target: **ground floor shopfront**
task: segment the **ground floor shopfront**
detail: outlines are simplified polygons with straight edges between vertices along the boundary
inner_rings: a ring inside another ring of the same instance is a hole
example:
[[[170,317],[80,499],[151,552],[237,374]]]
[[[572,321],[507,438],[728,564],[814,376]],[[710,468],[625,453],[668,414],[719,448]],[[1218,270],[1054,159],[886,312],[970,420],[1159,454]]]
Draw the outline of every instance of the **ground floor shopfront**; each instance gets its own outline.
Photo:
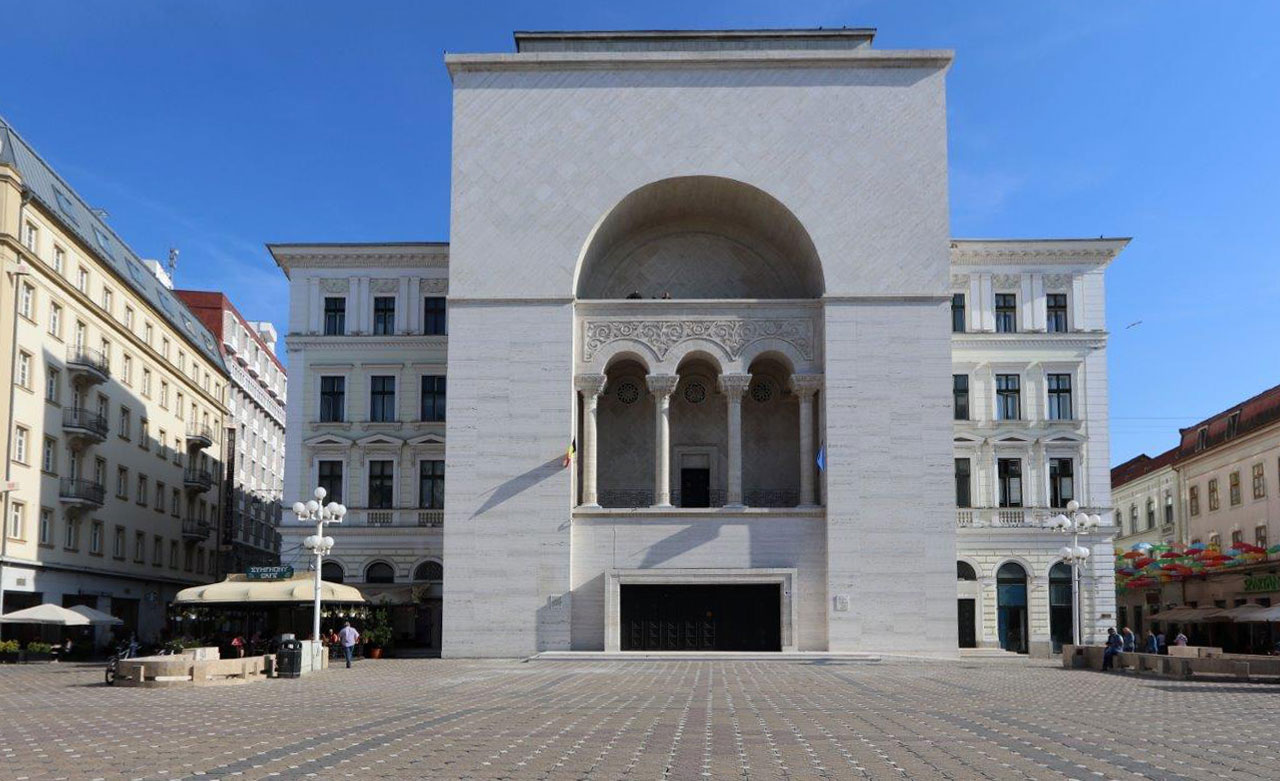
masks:
[[[1280,605],[1280,562],[1265,562],[1228,571],[1195,576],[1149,589],[1124,589],[1118,595],[1118,625],[1130,627],[1140,638],[1149,630],[1165,633],[1170,644],[1178,632],[1187,634],[1190,644],[1222,647],[1226,652],[1245,653],[1271,653],[1280,639],[1280,623],[1235,620],[1218,612],[1250,605],[1269,606]],[[1197,609],[1188,621],[1186,611],[1171,612],[1184,607]]]

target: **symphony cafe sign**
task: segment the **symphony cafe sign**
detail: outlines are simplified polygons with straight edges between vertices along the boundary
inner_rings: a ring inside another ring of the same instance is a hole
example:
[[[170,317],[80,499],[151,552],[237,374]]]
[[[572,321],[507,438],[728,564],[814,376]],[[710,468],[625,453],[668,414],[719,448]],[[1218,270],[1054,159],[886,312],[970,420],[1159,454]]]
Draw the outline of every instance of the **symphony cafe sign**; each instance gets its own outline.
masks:
[[[284,580],[292,578],[294,574],[293,566],[258,566],[246,568],[246,578],[249,580]]]

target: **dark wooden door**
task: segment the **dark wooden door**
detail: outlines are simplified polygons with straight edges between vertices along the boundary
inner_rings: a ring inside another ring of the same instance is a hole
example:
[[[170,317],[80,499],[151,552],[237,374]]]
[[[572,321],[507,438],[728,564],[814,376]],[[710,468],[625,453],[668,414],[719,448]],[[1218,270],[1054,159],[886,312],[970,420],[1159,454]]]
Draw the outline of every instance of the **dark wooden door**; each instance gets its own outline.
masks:
[[[710,470],[706,468],[681,468],[681,496],[680,507],[710,507]]]
[[[775,584],[725,585],[674,585],[621,585],[621,649],[652,651],[713,651],[718,650],[781,651],[781,589]]]
[[[977,648],[975,623],[976,617],[976,611],[975,600],[971,598],[960,598],[958,602],[958,628],[959,648]]]

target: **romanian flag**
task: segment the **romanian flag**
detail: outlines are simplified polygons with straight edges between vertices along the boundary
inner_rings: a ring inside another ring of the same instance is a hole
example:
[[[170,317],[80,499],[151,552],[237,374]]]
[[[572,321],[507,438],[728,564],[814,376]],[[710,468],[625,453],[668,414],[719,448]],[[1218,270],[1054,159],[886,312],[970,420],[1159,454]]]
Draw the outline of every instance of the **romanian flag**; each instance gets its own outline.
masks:
[[[570,441],[570,443],[565,453],[562,463],[562,467],[568,468],[576,455],[576,438]]]

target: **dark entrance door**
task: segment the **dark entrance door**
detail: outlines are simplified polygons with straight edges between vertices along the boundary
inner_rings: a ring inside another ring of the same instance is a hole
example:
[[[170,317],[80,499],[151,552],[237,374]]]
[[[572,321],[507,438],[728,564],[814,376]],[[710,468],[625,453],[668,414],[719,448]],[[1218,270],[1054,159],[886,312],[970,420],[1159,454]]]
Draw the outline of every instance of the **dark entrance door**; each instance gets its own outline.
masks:
[[[681,468],[681,499],[679,503],[681,507],[710,507],[710,472],[709,468]]]
[[[958,626],[959,630],[958,643],[960,648],[977,648],[975,623],[976,617],[976,611],[975,600],[971,598],[959,598],[958,603]]]
[[[778,584],[746,584],[742,585],[624,585],[620,587],[621,609],[621,650],[655,651],[781,651],[781,590]]]

